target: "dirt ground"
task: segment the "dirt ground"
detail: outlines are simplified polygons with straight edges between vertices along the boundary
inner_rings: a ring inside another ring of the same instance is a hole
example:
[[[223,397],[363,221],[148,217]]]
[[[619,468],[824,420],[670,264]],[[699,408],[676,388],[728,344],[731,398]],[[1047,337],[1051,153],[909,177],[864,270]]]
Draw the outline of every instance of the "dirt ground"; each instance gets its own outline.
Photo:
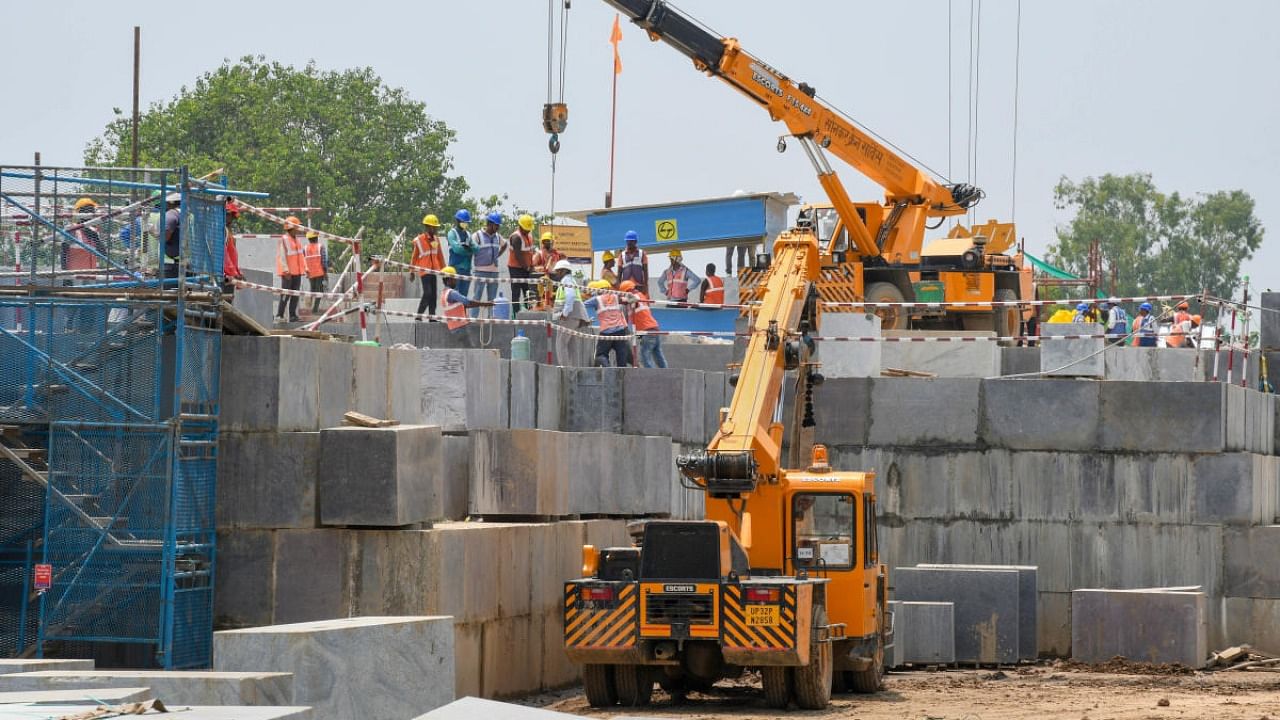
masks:
[[[1212,718],[1216,720],[1280,720],[1280,672],[1247,672],[1140,674],[1083,671],[1061,663],[998,670],[958,670],[898,672],[887,675],[884,691],[874,696],[836,695],[827,711],[777,711],[765,707],[758,690],[758,679],[748,675],[732,687],[716,687],[713,695],[692,694],[683,705],[673,704],[670,697],[658,689],[650,706],[642,708],[615,708],[609,711],[591,710],[580,690],[542,697],[532,702],[551,710],[593,717],[622,715],[689,720],[730,720],[738,718],[865,718],[871,720],[988,720],[1022,718],[1068,718],[1074,720],[1113,720],[1185,718]]]

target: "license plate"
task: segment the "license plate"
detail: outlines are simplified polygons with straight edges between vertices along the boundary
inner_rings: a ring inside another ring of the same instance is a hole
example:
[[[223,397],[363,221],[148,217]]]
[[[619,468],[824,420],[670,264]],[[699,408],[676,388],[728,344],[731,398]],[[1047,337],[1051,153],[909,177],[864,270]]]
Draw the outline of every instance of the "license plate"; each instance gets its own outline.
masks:
[[[747,625],[755,626],[768,625],[775,625],[779,623],[780,617],[780,610],[777,606],[769,605],[749,605],[745,607]]]

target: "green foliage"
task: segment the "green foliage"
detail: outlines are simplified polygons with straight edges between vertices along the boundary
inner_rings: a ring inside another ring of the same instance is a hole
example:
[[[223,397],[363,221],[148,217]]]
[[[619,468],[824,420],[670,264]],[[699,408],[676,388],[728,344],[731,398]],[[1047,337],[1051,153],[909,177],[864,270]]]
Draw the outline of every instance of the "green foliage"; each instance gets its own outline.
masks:
[[[1106,267],[1117,267],[1117,294],[1121,296],[1186,293],[1206,290],[1212,295],[1229,298],[1241,284],[1240,267],[1262,244],[1264,229],[1254,214],[1254,199],[1242,189],[1185,197],[1176,192],[1166,195],[1156,188],[1150,175],[1140,173],[1122,176],[1107,174],[1099,178],[1087,178],[1078,183],[1063,177],[1055,188],[1055,207],[1075,211],[1070,223],[1057,229],[1057,242],[1050,247],[1051,262],[1079,276],[1087,276],[1089,244],[1099,239]]]
[[[477,204],[464,198],[469,186],[461,176],[450,175],[454,163],[447,150],[456,133],[427,114],[425,104],[409,98],[402,89],[387,87],[370,68],[323,72],[311,64],[300,70],[258,57],[229,62],[197,79],[193,87],[185,87],[170,101],[153,105],[142,115],[139,127],[140,163],[145,166],[188,166],[194,177],[223,168],[234,187],[271,192],[267,206],[303,206],[310,185],[314,204],[325,210],[314,217],[317,227],[350,237],[362,226],[372,252],[384,251],[394,233],[406,226],[410,237],[420,231],[422,215],[434,211],[445,223],[459,207]],[[130,161],[130,121],[122,115],[108,124],[102,136],[88,143],[84,157],[88,165],[128,165]],[[241,222],[248,229],[274,230],[247,219]]]

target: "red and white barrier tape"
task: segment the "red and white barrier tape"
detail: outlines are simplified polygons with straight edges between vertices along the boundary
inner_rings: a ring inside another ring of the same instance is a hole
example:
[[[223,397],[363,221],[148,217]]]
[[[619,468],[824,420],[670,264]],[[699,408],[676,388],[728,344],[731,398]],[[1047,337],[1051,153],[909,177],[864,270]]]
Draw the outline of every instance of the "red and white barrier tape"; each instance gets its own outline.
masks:
[[[263,291],[276,295],[281,295],[314,298],[323,298],[342,299],[354,296],[354,288],[342,293],[330,292],[318,292],[298,290],[292,290],[265,285],[239,279],[233,279],[232,283],[238,287]]]
[[[287,220],[277,215],[237,199],[234,205],[239,209],[275,223],[282,226],[288,224]],[[341,236],[298,223],[298,229],[303,232],[314,232],[321,238],[351,245],[357,244],[361,240]]]
[[[572,336],[595,340],[604,337],[611,340],[627,340],[633,338],[633,334],[603,336],[595,333],[587,333],[564,327],[551,320],[529,320],[505,319],[486,317],[468,317],[465,322],[480,324],[552,327],[552,331]],[[371,311],[389,316],[405,317],[421,320],[433,320],[441,322],[457,321],[459,319],[437,314],[422,314],[383,308]]]

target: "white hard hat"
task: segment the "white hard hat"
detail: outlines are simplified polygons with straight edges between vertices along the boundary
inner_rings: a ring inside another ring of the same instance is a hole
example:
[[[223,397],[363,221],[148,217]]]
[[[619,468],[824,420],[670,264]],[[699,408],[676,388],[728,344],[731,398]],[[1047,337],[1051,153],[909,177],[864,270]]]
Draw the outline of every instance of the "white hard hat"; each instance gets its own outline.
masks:
[[[177,192],[167,194],[166,199],[166,203],[177,203],[181,202],[181,193]]]
[[[559,271],[563,270],[568,272],[572,272],[573,268],[571,263],[567,260],[563,259],[557,262],[553,267],[553,271]]]

